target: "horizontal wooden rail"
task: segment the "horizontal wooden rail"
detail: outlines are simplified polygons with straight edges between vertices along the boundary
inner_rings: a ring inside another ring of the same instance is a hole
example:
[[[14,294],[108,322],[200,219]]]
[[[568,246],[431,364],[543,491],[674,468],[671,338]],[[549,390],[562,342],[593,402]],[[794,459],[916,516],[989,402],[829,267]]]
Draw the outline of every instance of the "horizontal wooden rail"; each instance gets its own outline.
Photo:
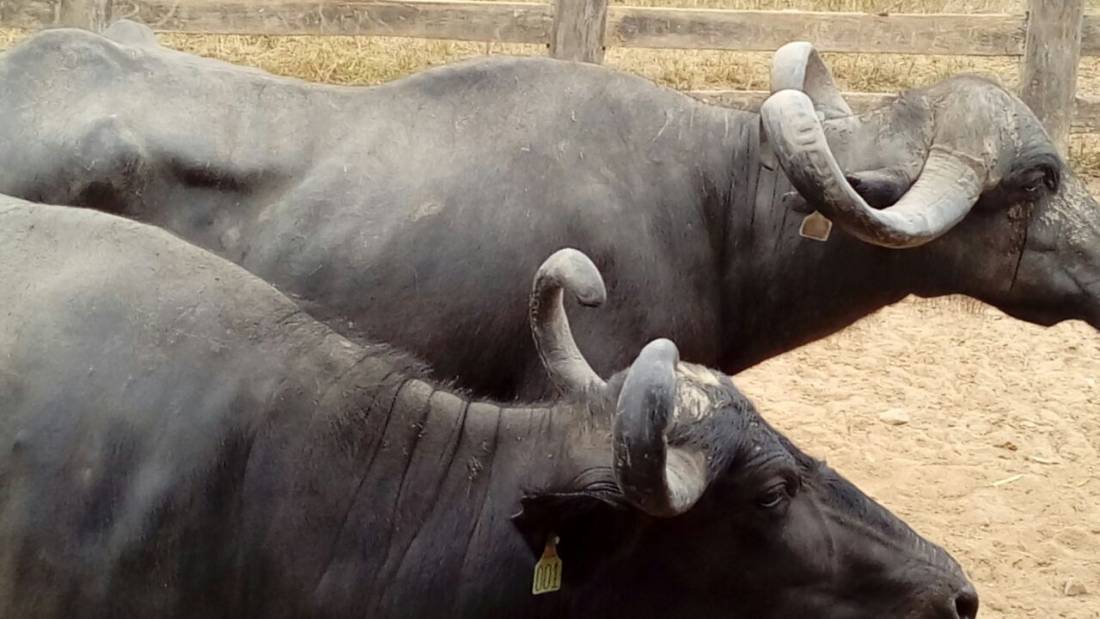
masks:
[[[1087,14],[1083,16],[1081,38],[1081,56],[1100,56],[1100,14]]]
[[[684,93],[710,103],[750,111],[757,111],[763,102],[769,95],[769,91],[757,90],[691,90]],[[860,113],[889,104],[895,99],[897,95],[885,93],[846,92],[842,95],[856,113]]]
[[[1079,56],[1100,56],[1100,15],[1082,15],[1082,0],[1027,0],[1026,14],[877,14],[840,12],[764,11],[608,6],[607,0],[551,0],[547,3],[452,0],[389,1],[385,0],[0,0],[0,26],[34,29],[58,25],[75,25],[92,29],[119,18],[131,17],[161,32],[281,35],[364,35],[520,43],[547,45],[555,57],[600,63],[605,47],[696,49],[770,52],[793,40],[811,40],[819,51],[845,53],[903,53],[924,55],[1023,56],[1024,98],[1048,126],[1055,141],[1061,143],[1065,131],[1100,130],[1100,102],[1074,97]],[[714,96],[732,103],[752,104],[750,94],[728,92]],[[855,105],[881,103],[885,94],[853,94]]]
[[[639,48],[771,51],[791,40],[811,40],[821,52],[898,53],[985,56],[1021,56],[1024,51],[1027,21],[1025,15],[992,14],[903,14],[879,15],[864,13],[699,9],[611,6],[608,10],[606,45]],[[432,0],[406,1],[364,0],[112,0],[109,13],[112,19],[132,16],[158,31],[227,34],[317,35],[381,35],[424,38],[547,44],[550,38],[555,6],[545,3]],[[0,26],[35,29],[58,24],[63,0],[0,0]],[[1082,26],[1082,56],[1100,56],[1100,15],[1085,15]]]
[[[549,4],[438,0],[409,2],[369,1],[332,1],[318,2],[282,0],[256,2],[238,1],[114,0],[112,17],[131,17],[160,31],[232,34],[319,35],[365,35],[543,44],[549,40],[553,11]]]
[[[0,0],[0,26],[8,28],[15,28],[36,30],[45,27],[60,25],[62,17],[62,8],[60,2],[56,0]]]
[[[777,11],[746,11],[628,7],[610,7],[608,40],[611,45],[629,47],[771,51],[793,40],[811,40],[819,51],[830,52],[942,54],[985,56],[1014,56],[1023,54],[1026,23],[1023,15],[902,14],[883,16],[861,13]]]
[[[1074,104],[1074,116],[1070,125],[1070,129],[1071,133],[1100,133],[1100,98],[1092,97],[1086,97],[1076,96]]]
[[[769,93],[761,90],[689,90],[686,94],[713,104],[749,111],[757,111]],[[1100,98],[1086,97],[1077,97],[1075,103],[1075,112],[1072,127],[1072,133],[1100,133]],[[887,105],[896,99],[897,95],[888,93],[844,92],[843,96],[855,112],[860,113]]]

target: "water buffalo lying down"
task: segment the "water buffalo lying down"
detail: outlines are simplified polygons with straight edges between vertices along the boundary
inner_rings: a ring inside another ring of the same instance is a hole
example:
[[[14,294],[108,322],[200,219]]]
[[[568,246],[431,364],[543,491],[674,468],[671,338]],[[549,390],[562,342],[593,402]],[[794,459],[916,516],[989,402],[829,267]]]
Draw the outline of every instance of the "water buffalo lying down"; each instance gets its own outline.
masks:
[[[288,298],[237,266],[150,226],[88,210],[34,205],[5,197],[0,203],[0,286],[8,292],[0,324],[0,511],[0,615],[7,617],[680,617],[971,618],[977,611],[977,596],[953,558],[770,427],[725,375],[679,361],[675,344],[662,338],[645,345],[629,368],[604,382],[576,355],[561,304],[561,285],[592,301],[605,294],[599,274],[583,254],[567,249],[555,254],[537,274],[533,303],[541,349],[571,396],[555,403],[504,408],[435,387],[411,360],[384,347],[354,344],[303,313]],[[534,567],[552,537],[561,563],[561,590],[532,596]]]
[[[313,85],[158,47],[143,27],[127,21],[107,33],[135,46],[76,29],[41,32],[0,56],[0,191],[36,201],[96,207],[158,225],[244,266],[302,302],[309,312],[346,336],[382,339],[425,359],[438,375],[494,397],[544,397],[547,381],[527,333],[524,281],[543,259],[562,245],[580,248],[602,268],[611,292],[608,308],[574,314],[577,336],[594,367],[604,375],[630,363],[632,352],[657,336],[675,340],[686,360],[732,372],[830,333],[908,294],[969,294],[1024,319],[1044,324],[1080,318],[1100,327],[1100,209],[1059,157],[1035,116],[1014,96],[982,78],[960,77],[904,94],[894,105],[853,117],[811,47],[794,43],[775,54],[774,98],[761,115],[712,106],[612,69],[539,58],[484,58],[428,71],[375,88]],[[826,243],[799,236],[805,209],[783,199],[792,191],[789,174],[807,201],[837,224]],[[807,107],[811,100],[826,119],[823,127]]]

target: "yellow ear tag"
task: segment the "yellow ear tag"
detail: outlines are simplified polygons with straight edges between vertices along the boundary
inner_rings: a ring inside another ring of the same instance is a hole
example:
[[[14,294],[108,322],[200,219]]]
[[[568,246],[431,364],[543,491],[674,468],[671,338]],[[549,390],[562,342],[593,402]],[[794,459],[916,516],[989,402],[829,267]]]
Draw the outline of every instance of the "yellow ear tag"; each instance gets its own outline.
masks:
[[[535,568],[531,594],[536,595],[557,591],[561,588],[562,568],[562,563],[557,554],[556,545],[558,538],[552,534],[548,539],[543,553]]]
[[[833,223],[818,211],[815,211],[804,218],[799,229],[799,234],[803,237],[822,242],[828,241]]]

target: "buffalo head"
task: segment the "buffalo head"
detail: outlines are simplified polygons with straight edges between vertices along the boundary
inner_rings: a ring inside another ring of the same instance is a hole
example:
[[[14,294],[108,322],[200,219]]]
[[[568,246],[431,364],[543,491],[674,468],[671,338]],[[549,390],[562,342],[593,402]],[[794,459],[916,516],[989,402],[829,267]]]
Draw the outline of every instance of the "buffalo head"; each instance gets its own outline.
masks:
[[[922,273],[914,291],[925,296],[960,292],[990,303],[1017,317],[1042,324],[1081,317],[1100,329],[1100,207],[1063,161],[1039,120],[1020,99],[986,78],[958,76],[924,89],[905,92],[892,105],[855,117],[837,91],[828,70],[808,43],[792,43],[777,51],[773,67],[773,94],[761,108],[764,129],[782,169],[807,203],[853,237],[889,249],[910,249],[896,260],[907,275]]]
[[[553,487],[530,490],[517,521],[533,551],[540,552],[547,539],[557,538],[566,577],[560,600],[570,613],[586,616],[709,616],[854,618],[858,617],[973,618],[977,613],[978,598],[956,561],[824,464],[804,453],[766,422],[726,375],[681,361],[675,344],[660,338],[644,347],[629,369],[604,382],[576,350],[562,304],[562,286],[573,291],[585,305],[598,305],[605,297],[601,276],[586,256],[568,248],[555,254],[539,269],[532,293],[532,325],[541,357],[562,392],[588,404],[591,417],[580,421]]]

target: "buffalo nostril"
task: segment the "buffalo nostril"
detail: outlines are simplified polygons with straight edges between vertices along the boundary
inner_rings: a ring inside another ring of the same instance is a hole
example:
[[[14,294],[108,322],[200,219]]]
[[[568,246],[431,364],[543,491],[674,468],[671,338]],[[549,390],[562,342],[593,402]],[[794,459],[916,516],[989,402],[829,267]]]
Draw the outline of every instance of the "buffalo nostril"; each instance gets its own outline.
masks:
[[[955,598],[955,606],[956,616],[960,619],[975,619],[977,615],[979,606],[979,598],[972,586],[968,585],[958,593]]]

